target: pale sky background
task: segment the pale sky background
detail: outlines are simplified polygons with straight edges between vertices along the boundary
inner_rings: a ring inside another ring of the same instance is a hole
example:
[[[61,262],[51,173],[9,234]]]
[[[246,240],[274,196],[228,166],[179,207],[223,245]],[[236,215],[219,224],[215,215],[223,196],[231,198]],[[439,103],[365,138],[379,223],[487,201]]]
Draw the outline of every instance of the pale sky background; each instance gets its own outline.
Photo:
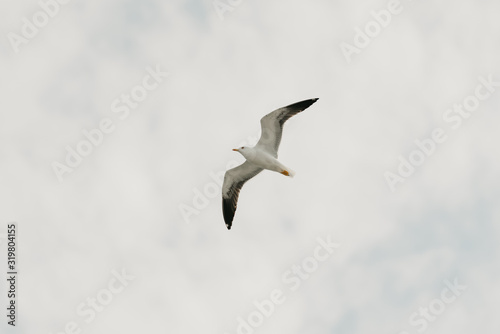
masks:
[[[348,63],[339,46],[343,42],[353,44],[356,30],[374,20],[370,13],[387,8],[388,1],[232,1],[236,6],[220,18],[211,1],[69,1],[15,53],[7,34],[21,34],[24,16],[30,20],[42,9],[37,1],[3,1],[0,5],[1,110],[0,115],[0,233],[5,233],[8,222],[18,222],[18,318],[15,330],[6,325],[6,281],[1,282],[1,333],[63,333],[67,324],[76,323],[76,333],[238,333],[238,316],[247,319],[256,309],[253,302],[268,299],[275,288],[282,291],[286,299],[253,333],[415,334],[420,333],[498,333],[500,301],[500,207],[499,107],[500,86],[455,130],[442,118],[446,111],[473,94],[482,77],[500,81],[500,3],[496,1],[417,1],[401,0],[402,11]],[[207,199],[205,206],[185,220],[180,209],[193,206],[196,191],[214,190],[210,173],[222,173],[230,161],[243,162],[243,157],[230,150],[260,132],[259,118],[279,107],[317,96],[320,101],[286,123],[279,159],[298,173],[293,180],[271,172],[264,172],[243,187],[232,231],[225,229],[219,195]],[[417,148],[414,141],[430,138],[434,128],[442,128],[448,138],[392,193],[383,175],[387,172],[397,173],[400,155],[406,158]],[[94,129],[108,117],[116,128],[60,183],[52,167],[54,160],[64,164],[68,145],[73,149],[85,138],[81,131]],[[329,237],[342,245],[293,291],[281,278],[289,269],[313,255],[318,239]],[[123,120],[111,109],[112,102],[141,83],[148,70],[157,67],[170,74]],[[411,315],[439,299],[446,283],[456,280],[467,288],[423,329],[408,322]],[[136,277],[89,322],[76,309],[89,298],[104,297],[115,270]],[[1,271],[6,272],[6,240],[1,240]]]

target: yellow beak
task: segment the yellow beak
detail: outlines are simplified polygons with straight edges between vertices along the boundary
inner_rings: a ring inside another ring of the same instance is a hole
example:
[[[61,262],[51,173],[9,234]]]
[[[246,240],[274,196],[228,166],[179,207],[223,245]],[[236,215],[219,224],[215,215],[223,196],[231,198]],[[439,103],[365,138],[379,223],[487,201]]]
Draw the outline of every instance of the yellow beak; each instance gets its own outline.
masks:
[[[234,151],[240,151],[237,149],[231,149]]]

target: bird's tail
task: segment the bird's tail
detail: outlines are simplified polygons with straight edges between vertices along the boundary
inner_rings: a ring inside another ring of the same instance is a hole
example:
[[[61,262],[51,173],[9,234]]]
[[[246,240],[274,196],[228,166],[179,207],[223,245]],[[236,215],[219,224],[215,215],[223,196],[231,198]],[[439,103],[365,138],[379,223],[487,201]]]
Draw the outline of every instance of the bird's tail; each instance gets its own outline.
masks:
[[[280,173],[286,176],[292,177],[292,179],[295,175],[297,173],[293,170],[289,168],[286,168]]]

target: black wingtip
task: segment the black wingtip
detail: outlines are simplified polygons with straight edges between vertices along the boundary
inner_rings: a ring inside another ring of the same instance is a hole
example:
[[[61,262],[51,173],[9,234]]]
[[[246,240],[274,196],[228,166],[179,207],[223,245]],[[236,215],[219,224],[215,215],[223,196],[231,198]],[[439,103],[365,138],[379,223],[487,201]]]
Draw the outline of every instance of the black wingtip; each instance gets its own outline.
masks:
[[[230,200],[224,199],[223,197],[223,214],[226,225],[229,231],[231,229],[232,223],[234,217],[235,211],[235,207],[234,210]]]
[[[312,99],[304,100],[290,105],[285,108],[296,108],[300,110],[304,110],[306,109],[318,100],[320,98],[314,98]]]

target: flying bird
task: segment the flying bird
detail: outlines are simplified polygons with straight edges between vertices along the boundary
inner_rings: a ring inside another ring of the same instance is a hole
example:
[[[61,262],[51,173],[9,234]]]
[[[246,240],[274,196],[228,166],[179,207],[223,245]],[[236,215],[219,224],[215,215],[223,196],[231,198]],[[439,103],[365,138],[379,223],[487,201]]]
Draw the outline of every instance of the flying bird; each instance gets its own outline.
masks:
[[[306,109],[318,100],[318,98],[314,98],[295,103],[285,107],[280,108],[266,115],[260,120],[261,126],[261,136],[257,144],[253,147],[242,147],[232,150],[238,152],[244,156],[246,161],[242,164],[225,172],[222,190],[222,204],[224,220],[228,229],[231,229],[232,223],[235,213],[240,190],[247,181],[255,176],[265,169],[277,172],[290,177],[294,176],[295,172],[278,161],[278,150],[281,140],[284,124],[289,118]]]

